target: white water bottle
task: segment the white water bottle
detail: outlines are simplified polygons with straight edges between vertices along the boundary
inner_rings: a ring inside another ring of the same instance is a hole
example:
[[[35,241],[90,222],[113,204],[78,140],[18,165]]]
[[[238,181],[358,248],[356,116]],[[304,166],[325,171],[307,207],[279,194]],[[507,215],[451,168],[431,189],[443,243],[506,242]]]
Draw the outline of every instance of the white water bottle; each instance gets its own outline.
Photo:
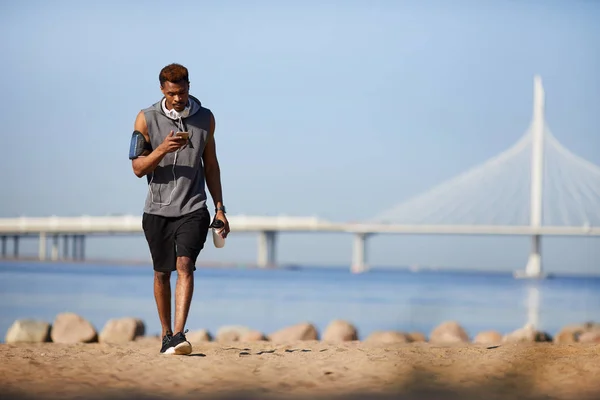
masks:
[[[224,228],[224,224],[221,220],[215,219],[211,225],[212,231],[213,241],[214,245],[216,248],[220,248],[224,247],[225,243],[225,238],[222,237],[220,233],[223,229]]]

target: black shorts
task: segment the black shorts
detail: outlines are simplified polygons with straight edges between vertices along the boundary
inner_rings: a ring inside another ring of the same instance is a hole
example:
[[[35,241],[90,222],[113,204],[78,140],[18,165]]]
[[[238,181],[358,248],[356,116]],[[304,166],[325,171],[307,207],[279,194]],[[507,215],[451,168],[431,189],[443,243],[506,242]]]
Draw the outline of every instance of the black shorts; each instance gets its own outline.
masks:
[[[196,270],[195,262],[205,243],[210,223],[210,215],[206,207],[180,217],[167,217],[144,213],[142,219],[142,225],[145,236],[148,243],[153,262],[154,271],[168,272],[176,270],[176,263],[177,257],[184,256],[190,258],[194,264],[194,271]]]

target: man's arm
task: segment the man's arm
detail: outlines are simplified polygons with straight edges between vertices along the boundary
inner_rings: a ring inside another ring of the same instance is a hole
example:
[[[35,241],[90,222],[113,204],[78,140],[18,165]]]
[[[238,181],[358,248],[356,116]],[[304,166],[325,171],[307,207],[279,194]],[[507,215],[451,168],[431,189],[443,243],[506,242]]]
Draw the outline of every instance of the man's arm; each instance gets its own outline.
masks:
[[[216,152],[216,146],[214,136],[216,123],[215,122],[214,116],[211,111],[210,118],[210,127],[207,142],[203,154],[203,158],[205,173],[206,184],[213,199],[215,207],[219,207],[223,205],[222,188],[220,174],[220,168]],[[221,212],[216,214],[222,214]]]
[[[203,157],[206,183],[214,203],[215,207],[219,207],[223,206],[222,190],[220,174],[220,169],[216,153],[216,146],[214,136],[216,122],[215,124],[214,116],[211,112],[210,120],[209,136],[204,150]],[[215,218],[223,222],[224,226],[220,233],[223,238],[227,237],[230,231],[229,223],[225,214],[221,209],[215,213]]]
[[[132,160],[132,167],[135,175],[140,178],[143,177],[153,171],[158,165],[164,156],[168,153],[176,150],[186,142],[172,135],[175,133],[172,130],[169,135],[166,137],[164,142],[151,152],[147,150],[143,152],[140,156]],[[147,125],[144,114],[141,110],[137,116],[134,125],[134,130],[141,132],[147,142],[150,142]]]

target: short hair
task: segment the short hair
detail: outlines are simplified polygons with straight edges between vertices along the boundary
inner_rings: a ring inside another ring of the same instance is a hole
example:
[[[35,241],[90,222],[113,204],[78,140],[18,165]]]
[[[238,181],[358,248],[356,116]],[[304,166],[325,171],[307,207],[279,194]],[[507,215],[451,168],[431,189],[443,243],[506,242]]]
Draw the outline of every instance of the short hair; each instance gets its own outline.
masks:
[[[189,79],[188,72],[187,68],[182,65],[176,63],[172,63],[164,67],[160,72],[159,77],[161,87],[167,81],[174,83],[184,81],[189,84]]]

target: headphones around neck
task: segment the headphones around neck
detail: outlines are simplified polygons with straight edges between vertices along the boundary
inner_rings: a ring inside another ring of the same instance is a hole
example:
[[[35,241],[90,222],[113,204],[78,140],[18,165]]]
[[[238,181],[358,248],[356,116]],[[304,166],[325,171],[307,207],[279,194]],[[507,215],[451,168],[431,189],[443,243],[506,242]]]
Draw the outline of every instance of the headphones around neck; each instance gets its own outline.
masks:
[[[174,109],[168,110],[166,107],[166,99],[164,99],[162,103],[163,109],[163,110],[167,116],[173,119],[185,118],[189,116],[190,110],[191,109],[189,100],[188,99],[188,103],[182,112],[179,112]]]

